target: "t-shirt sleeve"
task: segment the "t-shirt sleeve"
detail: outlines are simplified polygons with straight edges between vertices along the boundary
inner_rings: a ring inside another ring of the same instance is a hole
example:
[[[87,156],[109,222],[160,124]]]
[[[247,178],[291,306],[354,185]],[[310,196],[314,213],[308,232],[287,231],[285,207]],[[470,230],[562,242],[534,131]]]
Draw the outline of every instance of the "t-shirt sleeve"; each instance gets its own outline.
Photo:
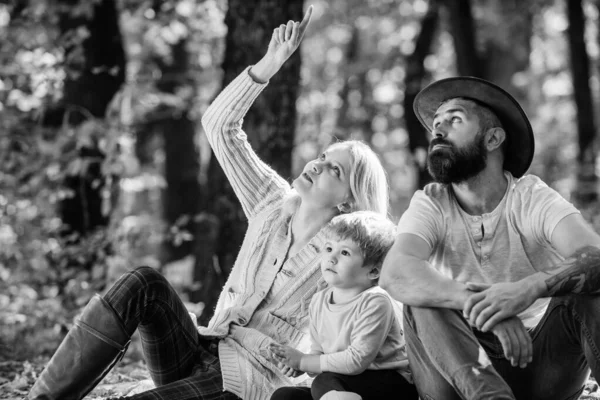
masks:
[[[384,343],[390,331],[390,327],[394,320],[394,310],[389,298],[382,294],[374,294],[366,297],[360,309],[360,318],[353,325],[350,337],[350,345],[343,351],[321,355],[320,362],[322,371],[328,371],[348,375],[355,375],[363,372],[373,362]]]
[[[560,194],[540,180],[533,185],[527,193],[523,193],[523,197],[527,199],[523,202],[526,206],[523,211],[531,223],[531,228],[534,236],[538,242],[546,245],[551,243],[551,239],[555,228],[562,219],[568,216],[579,212],[570,202],[563,198]]]
[[[426,241],[432,249],[436,247],[443,222],[443,216],[440,205],[430,196],[420,189],[412,197],[409,207],[402,215],[399,221],[397,229],[397,234],[408,233],[416,235]]]

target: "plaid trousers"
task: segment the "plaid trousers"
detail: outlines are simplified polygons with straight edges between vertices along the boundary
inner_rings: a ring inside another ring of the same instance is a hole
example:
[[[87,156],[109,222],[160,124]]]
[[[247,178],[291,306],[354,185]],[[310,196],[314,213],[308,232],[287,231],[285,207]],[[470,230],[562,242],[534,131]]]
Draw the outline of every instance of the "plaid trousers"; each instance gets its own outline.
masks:
[[[223,390],[223,383],[216,342],[212,342],[200,336],[182,301],[168,282],[159,272],[149,267],[140,267],[121,276],[103,297],[110,304],[122,321],[125,328],[130,335],[138,328],[141,335],[144,355],[150,374],[157,388],[133,396],[128,399],[143,400],[184,400],[189,399],[224,400],[239,399],[233,394]]]

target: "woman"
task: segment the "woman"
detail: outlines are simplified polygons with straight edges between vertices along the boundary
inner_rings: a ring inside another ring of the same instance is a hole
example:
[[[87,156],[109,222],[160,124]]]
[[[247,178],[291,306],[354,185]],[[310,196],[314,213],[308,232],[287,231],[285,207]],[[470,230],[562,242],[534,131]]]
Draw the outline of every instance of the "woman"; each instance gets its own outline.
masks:
[[[80,399],[95,386],[123,354],[135,329],[140,330],[146,362],[157,388],[131,397],[135,399],[227,399],[240,397],[246,399],[267,399],[278,386],[293,384],[290,378],[296,373],[269,359],[268,345],[274,341],[298,347],[304,343],[307,324],[307,311],[312,295],[323,285],[317,258],[324,241],[322,229],[336,214],[358,210],[370,210],[387,214],[388,190],[385,173],[376,155],[365,145],[358,142],[345,142],[332,145],[317,159],[308,163],[299,177],[294,180],[294,190],[252,151],[241,128],[241,121],[252,102],[298,46],[310,20],[312,6],[301,23],[291,21],[275,29],[266,54],[257,64],[243,72],[221,93],[205,113],[202,121],[212,147],[239,199],[249,222],[247,233],[232,271],[222,291],[213,317],[207,327],[196,327],[179,298],[164,278],[152,268],[141,267],[123,275],[103,297],[96,295],[87,306],[29,393],[29,399]]]

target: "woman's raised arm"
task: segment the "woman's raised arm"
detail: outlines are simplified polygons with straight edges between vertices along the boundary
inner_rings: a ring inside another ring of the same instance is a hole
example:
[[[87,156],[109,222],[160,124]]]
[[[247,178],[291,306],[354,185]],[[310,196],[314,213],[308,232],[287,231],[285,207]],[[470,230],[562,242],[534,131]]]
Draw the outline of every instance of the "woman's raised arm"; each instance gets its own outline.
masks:
[[[282,196],[289,190],[289,184],[257,156],[250,146],[241,125],[244,116],[256,98],[264,88],[269,80],[298,47],[312,14],[312,5],[301,22],[289,21],[287,25],[282,25],[275,29],[266,54],[255,66],[248,68],[232,81],[217,97],[203,115],[202,124],[214,153],[241,203],[246,216],[250,218],[262,210],[265,205]]]

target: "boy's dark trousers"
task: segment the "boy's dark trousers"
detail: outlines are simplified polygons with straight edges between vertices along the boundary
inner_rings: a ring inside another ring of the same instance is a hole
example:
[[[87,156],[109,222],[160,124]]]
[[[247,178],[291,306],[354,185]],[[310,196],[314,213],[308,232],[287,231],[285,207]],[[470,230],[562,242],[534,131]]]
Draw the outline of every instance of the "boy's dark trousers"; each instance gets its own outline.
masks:
[[[361,396],[363,400],[393,399],[404,400],[417,400],[417,394],[415,386],[409,383],[404,377],[394,370],[367,370],[362,373],[357,375],[346,375],[330,372],[325,372],[316,376],[310,388],[304,387],[283,387],[276,390],[271,397],[271,400],[318,400],[325,394],[333,390],[340,391],[352,392]]]

